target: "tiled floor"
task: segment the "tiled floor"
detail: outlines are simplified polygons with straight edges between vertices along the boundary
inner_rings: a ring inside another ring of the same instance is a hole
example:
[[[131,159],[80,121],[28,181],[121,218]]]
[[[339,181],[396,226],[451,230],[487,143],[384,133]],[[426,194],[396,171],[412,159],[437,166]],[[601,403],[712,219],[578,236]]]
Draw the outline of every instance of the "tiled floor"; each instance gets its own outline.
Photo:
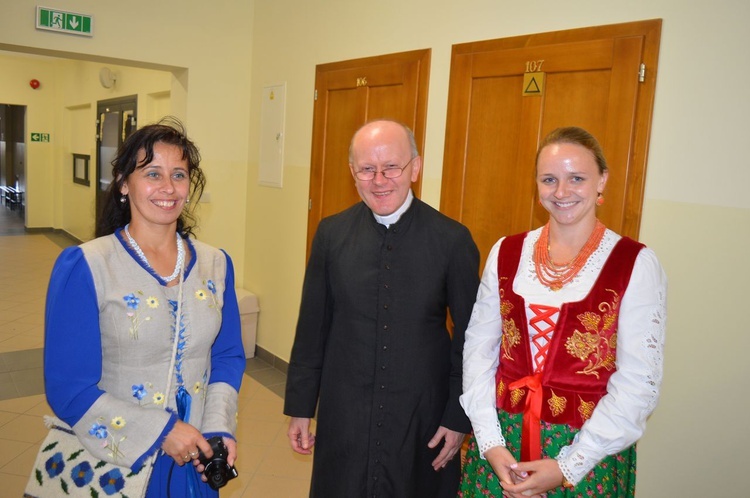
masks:
[[[21,497],[40,443],[46,434],[41,417],[52,412],[45,401],[42,378],[43,316],[44,300],[50,270],[62,247],[71,244],[64,237],[47,234],[24,234],[15,217],[10,218],[6,206],[0,206],[0,293],[0,480],[3,497]],[[239,397],[238,455],[237,466],[239,477],[229,482],[221,492],[222,497],[302,498],[308,495],[312,458],[296,454],[289,448],[286,436],[287,417],[282,414],[284,374],[257,358],[249,360]]]

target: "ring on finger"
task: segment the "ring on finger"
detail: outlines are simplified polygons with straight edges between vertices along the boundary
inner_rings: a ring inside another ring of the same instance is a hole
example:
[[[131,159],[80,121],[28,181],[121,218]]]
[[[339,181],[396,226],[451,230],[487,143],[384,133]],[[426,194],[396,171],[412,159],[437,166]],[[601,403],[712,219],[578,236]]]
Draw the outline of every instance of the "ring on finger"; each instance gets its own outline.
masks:
[[[193,459],[197,458],[198,454],[199,454],[198,451],[193,451],[195,452],[189,452],[189,455],[191,459]]]
[[[190,460],[190,456],[188,455],[186,455],[182,457],[185,462],[186,462]]]

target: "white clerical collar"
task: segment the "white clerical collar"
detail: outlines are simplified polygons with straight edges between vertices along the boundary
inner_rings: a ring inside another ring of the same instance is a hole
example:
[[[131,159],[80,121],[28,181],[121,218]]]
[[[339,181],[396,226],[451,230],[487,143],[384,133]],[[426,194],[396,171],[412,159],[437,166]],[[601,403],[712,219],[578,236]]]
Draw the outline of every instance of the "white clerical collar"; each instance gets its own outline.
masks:
[[[407,211],[410,206],[412,202],[414,197],[412,192],[413,191],[409,190],[407,197],[405,201],[400,208],[393,213],[389,215],[383,216],[378,215],[373,212],[374,217],[378,223],[384,225],[388,228],[392,224],[396,223],[400,218],[403,213]]]

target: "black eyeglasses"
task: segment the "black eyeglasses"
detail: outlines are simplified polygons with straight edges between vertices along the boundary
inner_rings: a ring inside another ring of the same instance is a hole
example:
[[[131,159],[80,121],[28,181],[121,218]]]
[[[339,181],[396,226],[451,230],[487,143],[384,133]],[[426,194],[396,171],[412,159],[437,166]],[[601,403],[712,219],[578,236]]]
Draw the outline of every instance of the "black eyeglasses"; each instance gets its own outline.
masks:
[[[417,156],[413,156],[402,168],[394,165],[388,166],[379,171],[373,167],[366,167],[355,172],[355,175],[358,180],[365,181],[370,181],[374,179],[378,173],[382,174],[385,179],[394,179],[401,176],[406,167],[408,167]]]

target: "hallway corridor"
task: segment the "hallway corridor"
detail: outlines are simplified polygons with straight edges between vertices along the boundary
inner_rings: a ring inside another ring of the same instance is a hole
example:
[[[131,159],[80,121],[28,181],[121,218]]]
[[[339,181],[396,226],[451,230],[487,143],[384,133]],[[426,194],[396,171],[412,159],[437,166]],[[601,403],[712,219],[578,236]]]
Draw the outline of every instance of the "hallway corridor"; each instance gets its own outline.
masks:
[[[40,443],[47,434],[41,417],[52,412],[45,401],[42,366],[44,304],[48,277],[55,260],[62,248],[72,243],[67,237],[53,233],[27,234],[19,220],[7,217],[10,211],[1,206],[0,211],[0,308],[0,480],[3,484],[2,497],[21,497]],[[237,466],[240,475],[221,490],[221,497],[301,498],[308,495],[312,458],[294,454],[287,443],[286,430],[288,418],[282,414],[283,398],[284,374],[256,357],[248,360],[239,400],[238,455]]]

